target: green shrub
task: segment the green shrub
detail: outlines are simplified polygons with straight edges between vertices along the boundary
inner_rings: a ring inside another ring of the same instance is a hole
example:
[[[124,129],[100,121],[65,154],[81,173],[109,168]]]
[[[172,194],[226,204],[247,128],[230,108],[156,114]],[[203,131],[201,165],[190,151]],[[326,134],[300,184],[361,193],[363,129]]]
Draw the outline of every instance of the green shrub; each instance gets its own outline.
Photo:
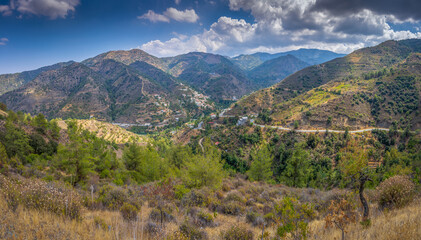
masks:
[[[245,227],[246,226],[236,225],[235,225],[228,230],[223,232],[221,232],[221,238],[224,240],[252,240],[253,238],[253,232]]]
[[[121,189],[123,188],[108,186],[110,185],[107,185],[102,187],[99,191],[99,196],[98,201],[105,207],[112,210],[117,210],[121,208],[125,202],[128,202],[129,197],[125,190]]]
[[[122,207],[120,209],[120,213],[121,213],[124,220],[131,221],[136,220],[137,215],[138,211],[137,207],[134,206],[128,203],[124,203]]]
[[[391,209],[392,208],[400,208],[405,206],[413,200],[415,187],[414,183],[406,176],[397,175],[390,178],[381,183],[377,188],[379,205],[381,209],[387,208]]]
[[[180,200],[188,193],[190,192],[190,189],[186,188],[183,184],[179,184],[181,185],[176,185],[174,188],[174,193],[176,198]]]

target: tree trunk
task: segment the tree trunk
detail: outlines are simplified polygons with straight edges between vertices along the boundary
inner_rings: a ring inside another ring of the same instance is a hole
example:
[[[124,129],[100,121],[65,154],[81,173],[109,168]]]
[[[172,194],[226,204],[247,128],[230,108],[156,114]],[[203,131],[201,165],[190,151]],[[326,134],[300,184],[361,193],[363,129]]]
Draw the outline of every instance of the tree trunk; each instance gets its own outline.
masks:
[[[368,220],[369,214],[369,209],[368,204],[365,198],[363,193],[364,189],[365,182],[368,180],[364,178],[361,178],[360,180],[359,195],[361,203],[363,207],[363,221],[364,221]]]

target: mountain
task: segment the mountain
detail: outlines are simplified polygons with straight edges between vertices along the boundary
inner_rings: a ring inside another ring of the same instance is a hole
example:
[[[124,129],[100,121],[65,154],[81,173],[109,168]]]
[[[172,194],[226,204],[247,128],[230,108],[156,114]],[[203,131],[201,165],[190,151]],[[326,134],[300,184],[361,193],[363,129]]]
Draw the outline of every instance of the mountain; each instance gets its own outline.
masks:
[[[291,55],[308,64],[309,65],[314,65],[329,61],[333,59],[345,56],[345,54],[340,54],[333,52],[325,50],[313,49],[299,49],[290,51],[277,53],[273,54],[261,52],[259,52],[249,55],[240,55],[231,59],[232,61],[243,69],[250,71],[266,61],[284,56]]]
[[[167,74],[147,63],[132,62],[132,67],[111,59],[106,59],[92,62],[91,67],[78,63],[56,70],[44,72],[32,81],[14,91],[8,92],[0,96],[0,102],[6,103],[9,108],[16,111],[23,111],[35,114],[42,113],[50,118],[56,117],[67,118],[85,118],[94,117],[101,120],[144,125],[145,124],[166,125],[188,116],[193,116],[200,113],[206,107],[210,107],[204,98],[199,104],[198,93],[186,86],[177,82]],[[143,64],[144,72],[138,71],[135,67]]]
[[[421,40],[404,40],[400,41],[388,41],[374,47],[360,49],[346,56],[318,65],[308,67],[288,77],[281,82],[271,87],[256,92],[238,102],[229,114],[255,113],[253,114],[264,113],[266,121],[271,119],[268,124],[292,126],[296,120],[301,126],[322,128],[327,127],[343,128],[347,126],[356,128],[369,126],[388,127],[395,121],[403,127],[410,125],[413,129],[421,127],[419,112],[421,88],[420,84],[421,68],[420,54],[421,50]]]
[[[289,75],[306,67],[310,65],[309,64],[300,60],[292,55],[283,56],[273,59],[269,60],[265,62],[248,72],[248,77],[256,84],[260,87],[268,87],[273,85],[279,82],[283,79]]]
[[[135,62],[140,61],[145,62],[157,68],[165,71],[166,70],[162,63],[160,59],[145,52],[139,49],[131,49],[133,50],[125,51],[122,50],[118,51],[110,51],[99,55],[92,58],[87,59],[82,62],[83,65],[91,66],[101,61],[108,59],[115,60],[116,62],[120,62],[124,64],[129,65]]]
[[[39,74],[46,71],[58,69],[71,64],[75,62],[73,61],[68,61],[70,62],[65,62],[59,63],[49,66],[44,67],[34,70],[30,71],[26,71],[19,73],[10,74],[6,74],[0,75],[0,95],[6,92],[11,91],[18,88],[24,84],[31,81],[36,78]]]
[[[194,52],[174,57],[162,59],[165,65],[167,66],[169,74],[179,79],[183,82],[191,86],[198,91],[210,96],[211,98],[220,103],[242,97],[244,95],[249,93],[255,89],[255,85],[247,77],[243,70],[236,66],[228,59],[219,55],[204,53]]]

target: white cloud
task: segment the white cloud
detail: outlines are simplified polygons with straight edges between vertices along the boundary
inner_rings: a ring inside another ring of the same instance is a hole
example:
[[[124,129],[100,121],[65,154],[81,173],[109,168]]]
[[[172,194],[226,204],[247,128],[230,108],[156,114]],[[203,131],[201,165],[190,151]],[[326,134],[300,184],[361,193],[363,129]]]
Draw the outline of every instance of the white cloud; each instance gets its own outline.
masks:
[[[0,14],[2,14],[4,16],[10,16],[12,13],[11,8],[7,5],[0,5]]]
[[[207,52],[207,48],[201,39],[197,36],[193,36],[187,39],[173,38],[167,41],[163,42],[159,40],[154,40],[142,45],[140,48],[145,51],[153,55],[163,57],[169,56],[173,56],[189,52]]]
[[[0,12],[4,15],[12,15],[13,11],[16,11],[22,14],[31,14],[39,16],[44,16],[48,17],[52,19],[61,18],[66,18],[70,12],[74,12],[76,6],[80,4],[80,0],[11,0],[9,5],[0,5]]]
[[[178,4],[176,5],[180,4],[181,0],[175,0],[175,4]]]
[[[168,8],[163,14],[169,18],[173,19],[180,22],[188,22],[192,23],[196,22],[199,18],[194,9],[188,10],[180,11],[174,8]]]
[[[76,7],[81,2],[78,0],[17,0],[16,5],[16,9],[21,13],[28,13],[40,16],[46,16],[52,19],[61,18],[65,18],[69,12],[74,12]]]
[[[9,40],[6,38],[0,38],[0,45],[6,45]]]
[[[164,15],[158,14],[151,10],[150,10],[145,14],[143,15],[138,17],[138,19],[146,19],[152,22],[170,22],[170,19]]]
[[[174,8],[168,8],[161,14],[156,13],[152,10],[150,10],[145,14],[143,15],[138,17],[138,19],[146,19],[152,22],[170,22],[170,19],[181,22],[187,22],[192,23],[196,22],[199,18],[194,9],[189,10],[187,9],[183,11],[178,10]]]
[[[364,47],[375,45],[381,42],[392,39],[397,40],[411,38],[421,38],[421,32],[399,31],[392,29],[388,22],[397,21],[392,15],[380,14],[366,8],[340,15],[324,11],[313,10],[317,0],[229,0],[229,8],[234,11],[240,10],[249,11],[255,19],[255,23],[249,23],[242,19],[235,19],[227,17],[221,17],[207,29],[201,33],[188,37],[177,37],[165,42],[153,41],[140,46],[143,50],[155,53],[159,56],[184,53],[197,49],[188,45],[194,42],[197,46],[201,46],[204,51],[226,55],[234,55],[244,53],[252,53],[257,51],[276,52],[291,50],[301,48],[316,48],[345,53]],[[412,19],[398,20],[410,24],[414,24]],[[176,48],[173,52],[171,48]]]

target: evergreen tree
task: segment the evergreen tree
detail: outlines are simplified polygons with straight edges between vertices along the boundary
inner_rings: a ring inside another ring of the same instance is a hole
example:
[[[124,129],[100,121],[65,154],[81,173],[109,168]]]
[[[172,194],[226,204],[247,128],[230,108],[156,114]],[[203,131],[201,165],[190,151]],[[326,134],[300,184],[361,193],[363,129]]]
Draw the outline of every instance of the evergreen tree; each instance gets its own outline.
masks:
[[[247,173],[249,177],[252,181],[266,181],[270,180],[273,174],[272,169],[271,171],[272,161],[272,156],[267,146],[263,145],[257,150],[255,149],[251,156],[252,160],[252,163],[250,169]]]
[[[282,179],[288,186],[299,187],[305,187],[311,174],[311,170],[310,163],[309,154],[300,144],[296,144],[292,156],[287,159],[286,163],[286,167],[282,175]]]
[[[186,167],[182,169],[181,176],[185,184],[189,187],[195,188],[199,188],[205,186],[213,188],[219,187],[224,176],[223,164],[221,162],[221,156],[219,151],[214,147],[212,145],[209,140],[206,139],[202,144],[204,148],[204,155],[199,154],[194,156],[190,160],[186,162]]]
[[[2,165],[7,163],[8,162],[8,158],[6,150],[2,143],[0,143],[0,167],[1,169]]]

